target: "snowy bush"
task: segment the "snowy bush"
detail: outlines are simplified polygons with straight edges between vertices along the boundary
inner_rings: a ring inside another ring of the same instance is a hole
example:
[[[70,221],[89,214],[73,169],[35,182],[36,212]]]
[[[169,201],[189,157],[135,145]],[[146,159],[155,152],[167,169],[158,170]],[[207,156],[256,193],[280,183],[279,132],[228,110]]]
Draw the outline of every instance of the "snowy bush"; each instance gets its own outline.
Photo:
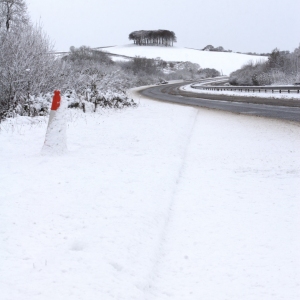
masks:
[[[32,116],[30,117],[39,116],[44,116],[48,114],[50,105],[52,98],[50,93],[49,93],[45,95],[36,96],[30,95],[27,97],[20,98],[15,108],[15,113],[22,116]]]
[[[43,101],[39,98],[41,94],[45,94],[55,89],[59,81],[60,63],[56,60],[54,56],[49,53],[52,49],[48,39],[45,35],[40,27],[34,27],[30,25],[25,25],[14,31],[0,32],[0,120],[15,113],[27,115],[31,116],[38,115],[44,110],[44,106],[38,107]]]
[[[300,49],[298,46],[294,51],[290,53],[287,51],[279,51],[277,48],[273,50],[271,54],[269,54],[268,61],[255,63],[251,61],[245,65],[240,69],[230,74],[229,82],[233,85],[267,85],[274,84],[272,85],[284,84],[282,85],[292,84],[300,81]]]
[[[97,107],[104,108],[108,108],[121,109],[127,107],[134,107],[138,105],[123,92],[118,92],[108,91],[104,92],[98,89],[96,85],[92,84],[91,88],[87,88],[83,90],[80,94],[76,93],[75,91],[69,90],[65,93],[65,97],[68,102],[68,108],[76,108],[81,109],[85,112],[97,111]]]
[[[48,94],[36,96],[32,95],[19,95],[18,98],[15,98],[11,101],[10,108],[1,114],[2,119],[7,118],[14,117],[18,115],[21,116],[26,116],[30,117],[43,116],[48,115],[52,98],[51,94],[49,92]]]

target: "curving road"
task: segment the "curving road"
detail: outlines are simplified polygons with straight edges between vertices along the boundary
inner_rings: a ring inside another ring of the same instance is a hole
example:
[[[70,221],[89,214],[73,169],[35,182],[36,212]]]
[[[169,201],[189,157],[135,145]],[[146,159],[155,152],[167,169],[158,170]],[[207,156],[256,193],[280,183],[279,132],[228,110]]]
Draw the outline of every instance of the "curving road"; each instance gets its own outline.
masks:
[[[245,97],[229,97],[210,95],[202,95],[179,90],[180,87],[188,84],[186,83],[181,83],[165,85],[161,85],[144,89],[140,91],[140,94],[151,99],[186,105],[222,110],[240,114],[252,115],[256,116],[273,118],[286,120],[300,122],[300,101],[294,100],[279,100],[263,98],[250,99]],[[223,98],[227,100],[219,100]]]

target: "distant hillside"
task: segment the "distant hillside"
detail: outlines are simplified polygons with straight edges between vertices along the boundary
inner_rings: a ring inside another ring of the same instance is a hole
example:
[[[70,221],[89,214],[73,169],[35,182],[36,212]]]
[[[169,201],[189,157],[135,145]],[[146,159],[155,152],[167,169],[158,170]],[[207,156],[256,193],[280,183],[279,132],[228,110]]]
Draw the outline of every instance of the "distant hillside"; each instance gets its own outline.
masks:
[[[176,47],[152,46],[139,46],[130,44],[130,45],[107,47],[100,48],[102,51],[125,57],[133,57],[137,56],[149,58],[155,58],[159,57],[166,61],[188,61],[199,64],[203,68],[214,68],[216,69],[225,75],[228,75],[232,72],[240,68],[251,60],[255,61],[264,61],[268,58],[261,56],[249,55],[243,54],[224,52],[216,52],[204,51],[192,49]]]

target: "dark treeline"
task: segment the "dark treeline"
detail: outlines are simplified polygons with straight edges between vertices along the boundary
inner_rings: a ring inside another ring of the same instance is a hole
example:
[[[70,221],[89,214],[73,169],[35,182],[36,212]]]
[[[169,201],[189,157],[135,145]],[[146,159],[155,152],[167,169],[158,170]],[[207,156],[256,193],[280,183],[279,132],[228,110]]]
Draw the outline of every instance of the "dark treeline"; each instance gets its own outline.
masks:
[[[140,45],[156,45],[173,46],[173,42],[177,42],[176,34],[172,31],[166,30],[142,30],[138,31],[135,31],[129,34],[129,40],[133,40],[135,44]]]
[[[225,50],[222,46],[216,47],[215,47],[211,45],[208,45],[201,50],[205,51],[209,51],[220,52],[232,52],[232,50]]]

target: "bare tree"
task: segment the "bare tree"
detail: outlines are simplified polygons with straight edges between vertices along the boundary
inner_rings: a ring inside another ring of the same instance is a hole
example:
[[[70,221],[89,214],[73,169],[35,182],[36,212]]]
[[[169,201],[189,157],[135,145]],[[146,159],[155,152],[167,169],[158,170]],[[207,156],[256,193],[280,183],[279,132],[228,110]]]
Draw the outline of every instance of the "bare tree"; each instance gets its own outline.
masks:
[[[59,62],[55,59],[54,55],[48,54],[53,50],[48,38],[39,26],[34,27],[30,25],[19,27],[19,32],[7,32],[2,38],[0,46],[0,114],[11,111],[18,105],[26,104],[30,99],[29,95],[38,95],[41,93],[45,93],[57,88],[61,67]]]
[[[9,31],[12,27],[21,25],[28,24],[29,20],[27,13],[27,8],[26,4],[24,0],[0,0],[0,29],[3,29],[5,25],[6,32],[7,31]]]

